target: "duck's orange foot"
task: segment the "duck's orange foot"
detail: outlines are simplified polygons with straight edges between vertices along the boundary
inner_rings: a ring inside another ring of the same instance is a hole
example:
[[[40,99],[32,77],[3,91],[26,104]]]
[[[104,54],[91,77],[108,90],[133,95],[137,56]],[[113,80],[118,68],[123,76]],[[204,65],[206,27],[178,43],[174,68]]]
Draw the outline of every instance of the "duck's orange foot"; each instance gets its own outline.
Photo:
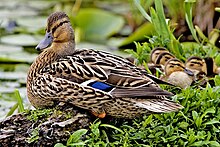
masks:
[[[100,118],[105,118],[106,114],[105,112],[101,113],[97,113],[92,111],[92,114],[97,117]]]

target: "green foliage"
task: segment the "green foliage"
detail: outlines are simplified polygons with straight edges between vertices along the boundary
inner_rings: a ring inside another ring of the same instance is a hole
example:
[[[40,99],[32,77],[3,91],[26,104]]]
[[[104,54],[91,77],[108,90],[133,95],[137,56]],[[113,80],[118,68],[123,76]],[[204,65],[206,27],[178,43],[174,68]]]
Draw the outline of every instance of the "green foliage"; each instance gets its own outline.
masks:
[[[28,139],[27,137],[27,141],[28,143],[32,143],[38,140],[39,136],[39,130],[40,129],[36,128],[31,132],[31,135]]]
[[[23,101],[18,90],[16,89],[14,92],[15,97],[17,101],[17,102],[10,110],[7,114],[6,117],[10,116],[11,115],[15,112],[16,109],[18,109],[18,112],[24,112],[25,111],[23,103]]]
[[[126,49],[125,51],[130,54],[137,60],[136,64],[139,65],[143,64],[144,62],[148,62],[149,60],[149,55],[151,48],[150,48],[148,43],[144,43],[142,46],[140,43],[136,43],[135,41],[135,43],[137,50],[135,51],[131,49]]]
[[[122,17],[120,16],[114,15],[113,13],[106,11],[98,9],[84,8],[86,9],[80,9],[79,13],[77,15],[74,20],[76,27],[76,31],[80,37],[80,40],[92,41],[96,41],[104,40],[108,37],[120,31],[122,28],[124,24],[124,21]]]
[[[201,43],[200,42],[196,34],[196,29],[195,31],[194,26],[192,20],[192,15],[193,3],[197,2],[195,1],[197,0],[185,0],[185,8],[184,6],[185,10],[185,15],[186,21],[188,25],[193,37],[197,42],[197,43]]]
[[[50,113],[51,115],[53,111],[52,109],[41,109],[34,111],[30,111],[30,115],[27,116],[27,119],[34,121],[36,121],[40,118],[41,118],[45,117],[46,119],[46,115],[47,117]]]

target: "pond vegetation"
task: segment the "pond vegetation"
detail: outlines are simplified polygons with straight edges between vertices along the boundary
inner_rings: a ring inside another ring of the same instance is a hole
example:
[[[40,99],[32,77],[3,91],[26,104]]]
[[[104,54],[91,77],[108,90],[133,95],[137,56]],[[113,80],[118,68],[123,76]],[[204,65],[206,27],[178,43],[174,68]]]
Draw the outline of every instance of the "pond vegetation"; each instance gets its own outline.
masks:
[[[85,2],[81,0],[71,1],[31,1],[21,0],[10,2],[3,0],[0,5],[0,110],[0,119],[18,112],[22,112],[32,107],[27,100],[25,84],[26,84],[26,76],[28,68],[38,53],[33,49],[36,45],[43,37],[47,15],[54,11],[64,11],[68,14],[75,29],[77,48],[92,48],[100,50],[106,50],[126,57],[130,55],[135,58],[135,64],[146,66],[152,49],[159,46],[165,47],[180,60],[184,61],[191,56],[208,57],[214,58],[217,65],[220,66],[219,42],[220,26],[219,11],[220,3],[216,1],[187,1],[163,0],[162,4],[160,0],[128,0],[117,1],[89,0]],[[165,114],[153,114],[137,119],[125,121],[121,124],[116,121],[106,124],[98,119],[90,125],[90,129],[80,129],[72,134],[66,143],[57,143],[55,147],[66,146],[175,146],[220,146],[220,83],[220,74],[213,77],[214,85],[207,84],[203,86],[195,85],[184,89],[168,86],[161,86],[166,89],[176,94],[172,99],[181,103],[185,107],[181,111]],[[201,13],[200,7],[204,8],[210,17],[206,17]],[[36,120],[39,115],[34,113],[30,119]],[[33,137],[28,141],[36,141],[37,137],[36,132]],[[46,110],[41,112],[43,114],[51,110]]]

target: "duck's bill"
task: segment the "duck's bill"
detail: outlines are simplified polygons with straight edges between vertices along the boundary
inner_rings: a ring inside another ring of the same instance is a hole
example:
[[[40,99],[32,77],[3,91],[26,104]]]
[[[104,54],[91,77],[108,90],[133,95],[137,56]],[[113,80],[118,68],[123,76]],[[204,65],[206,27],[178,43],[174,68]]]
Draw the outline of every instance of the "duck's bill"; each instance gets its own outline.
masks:
[[[38,50],[42,50],[48,47],[52,44],[53,40],[52,34],[49,32],[48,34],[48,31],[45,35],[44,39],[36,46],[37,51]]]
[[[190,76],[194,76],[194,73],[190,70],[185,68],[184,71],[186,73]]]

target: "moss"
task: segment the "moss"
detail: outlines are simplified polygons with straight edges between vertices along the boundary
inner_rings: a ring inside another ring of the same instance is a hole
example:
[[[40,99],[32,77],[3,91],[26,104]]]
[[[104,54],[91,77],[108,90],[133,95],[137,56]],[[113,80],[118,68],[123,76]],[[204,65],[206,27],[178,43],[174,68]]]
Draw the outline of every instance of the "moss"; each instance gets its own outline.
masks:
[[[32,121],[36,121],[35,122],[40,118],[46,117],[45,118],[51,114],[52,114],[53,110],[54,109],[38,109],[40,110],[36,110],[30,111],[30,115],[27,116],[27,119]]]

